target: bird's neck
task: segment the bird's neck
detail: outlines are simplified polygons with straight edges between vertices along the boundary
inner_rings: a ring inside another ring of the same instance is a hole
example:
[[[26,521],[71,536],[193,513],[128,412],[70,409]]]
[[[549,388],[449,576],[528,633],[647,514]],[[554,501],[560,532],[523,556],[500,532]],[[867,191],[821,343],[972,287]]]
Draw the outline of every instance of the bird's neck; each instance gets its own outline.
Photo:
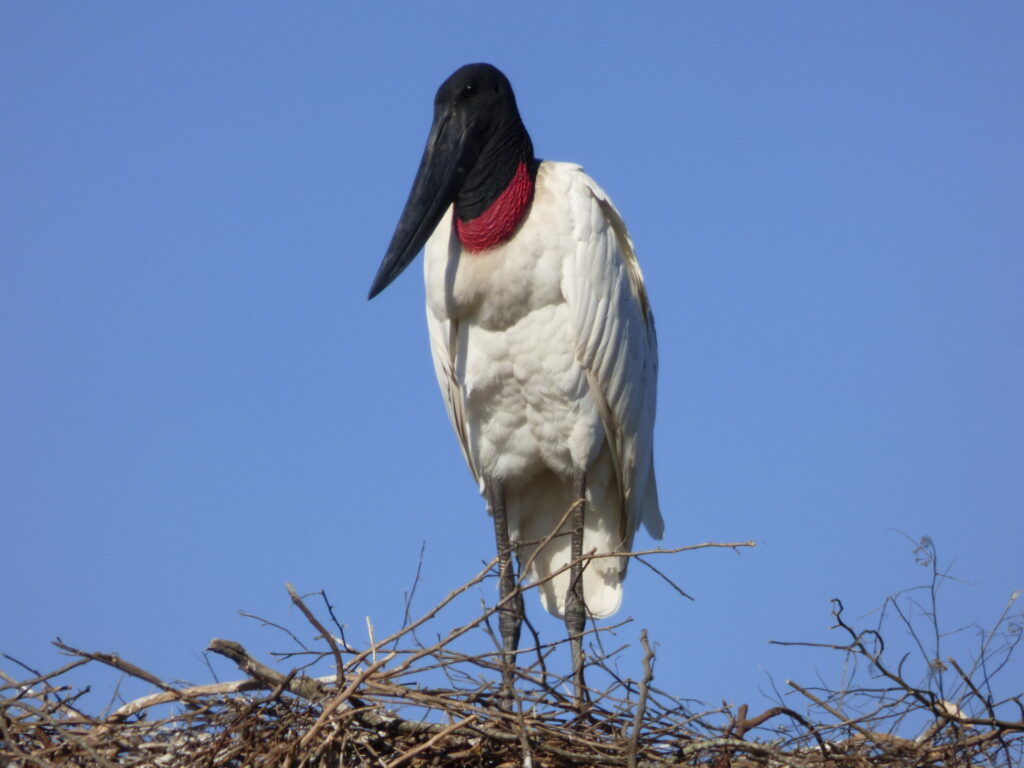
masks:
[[[462,184],[455,202],[455,225],[458,238],[465,249],[472,252],[485,250],[496,246],[510,239],[527,213],[533,198],[536,175],[539,163],[533,156],[532,143],[521,122],[507,130],[486,145]]]

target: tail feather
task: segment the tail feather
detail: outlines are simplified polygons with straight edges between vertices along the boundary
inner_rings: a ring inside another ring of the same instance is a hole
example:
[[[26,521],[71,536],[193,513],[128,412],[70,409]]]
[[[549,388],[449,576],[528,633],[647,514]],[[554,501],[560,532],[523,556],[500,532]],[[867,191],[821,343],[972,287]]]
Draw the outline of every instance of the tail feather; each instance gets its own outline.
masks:
[[[567,590],[570,582],[571,524],[568,518],[557,534],[540,550],[538,543],[550,536],[554,527],[573,504],[571,483],[552,474],[533,480],[517,492],[507,494],[507,503],[511,538],[516,545],[521,566],[529,565],[526,575],[528,583],[537,583],[541,601],[546,610],[557,617],[563,617]],[[585,520],[583,552],[601,554],[628,551],[632,543],[632,532],[623,540],[619,496],[607,452],[602,451],[588,473],[588,505]],[[584,600],[589,614],[595,618],[603,618],[615,613],[620,608],[627,558],[610,556],[595,558],[584,562],[583,579]]]

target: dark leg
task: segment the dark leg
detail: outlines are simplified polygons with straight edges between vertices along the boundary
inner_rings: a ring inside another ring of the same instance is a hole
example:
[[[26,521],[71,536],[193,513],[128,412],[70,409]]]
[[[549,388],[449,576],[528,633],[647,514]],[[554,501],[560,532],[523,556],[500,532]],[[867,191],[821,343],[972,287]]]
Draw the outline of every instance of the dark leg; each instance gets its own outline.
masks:
[[[501,482],[492,482],[487,489],[488,501],[493,516],[498,554],[499,580],[499,626],[503,647],[503,694],[510,707],[513,697],[515,653],[518,647],[523,615],[523,606],[521,594],[517,591],[515,571],[512,560],[504,492]]]
[[[572,516],[570,585],[567,591],[564,618],[570,643],[573,671],[573,679],[575,702],[578,711],[582,708],[584,689],[582,635],[585,628],[586,608],[583,593],[582,572],[583,538],[586,504],[586,472],[581,472],[574,477],[574,508]]]

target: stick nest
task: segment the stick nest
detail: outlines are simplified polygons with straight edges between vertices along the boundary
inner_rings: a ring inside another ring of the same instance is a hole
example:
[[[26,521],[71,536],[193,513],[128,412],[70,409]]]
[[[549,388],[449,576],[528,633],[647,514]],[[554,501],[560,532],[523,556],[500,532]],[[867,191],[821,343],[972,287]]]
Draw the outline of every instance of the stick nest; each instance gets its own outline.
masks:
[[[246,677],[233,682],[198,685],[171,684],[116,656],[56,644],[73,659],[61,669],[20,679],[0,670],[0,768],[59,766],[158,766],[162,768],[260,766],[372,766],[379,768],[438,766],[751,766],[1021,766],[1024,753],[1024,709],[1019,695],[996,703],[989,692],[990,671],[979,677],[977,662],[966,671],[951,658],[943,669],[957,685],[929,687],[908,683],[903,676],[905,658],[890,666],[878,629],[859,629],[845,622],[840,602],[833,604],[834,629],[843,639],[829,647],[840,653],[846,670],[855,662],[870,681],[863,687],[848,679],[840,691],[788,684],[805,709],[801,713],[781,703],[753,716],[745,706],[709,709],[675,697],[654,686],[654,657],[643,631],[639,638],[643,653],[635,679],[620,676],[613,661],[622,649],[604,653],[602,638],[614,628],[590,629],[586,664],[587,704],[577,712],[565,677],[552,672],[568,655],[562,641],[521,650],[516,671],[516,699],[511,708],[500,694],[501,656],[498,650],[480,654],[459,652],[459,640],[471,633],[490,635],[496,605],[429,645],[418,638],[452,600],[491,574],[493,563],[427,613],[390,636],[358,649],[349,645],[324,593],[301,597],[289,586],[290,597],[314,630],[321,647],[282,655],[277,662],[285,671],[260,663],[235,641],[213,640],[208,650],[234,660]],[[64,682],[73,668],[109,667],[154,686],[155,692],[100,714],[88,714],[78,703],[84,692]],[[998,651],[988,642],[986,659],[1004,666],[1016,641]],[[316,677],[306,674],[318,664],[332,668],[333,674]]]

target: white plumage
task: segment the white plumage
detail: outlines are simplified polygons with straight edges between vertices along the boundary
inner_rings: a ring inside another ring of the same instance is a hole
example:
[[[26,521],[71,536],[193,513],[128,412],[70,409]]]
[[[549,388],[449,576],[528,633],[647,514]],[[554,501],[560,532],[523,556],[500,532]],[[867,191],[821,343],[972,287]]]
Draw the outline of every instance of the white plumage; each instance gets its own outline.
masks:
[[[655,328],[636,257],[624,223],[606,195],[577,165],[544,161],[539,166],[531,208],[511,239],[482,253],[464,250],[455,232],[449,207],[424,248],[428,327],[435,368],[448,413],[468,463],[482,491],[490,478],[504,485],[510,533],[522,564],[532,559],[535,547],[521,544],[545,539],[573,502],[573,474],[586,470],[588,497],[583,552],[627,552],[641,522],[655,539],[663,530],[653,466],[653,430],[656,394],[657,358]],[[583,574],[584,601],[589,615],[603,618],[618,610],[627,559],[611,557],[589,560]],[[528,580],[540,581],[569,562],[569,523],[533,561]],[[565,571],[539,589],[544,608],[561,617],[570,577]]]

